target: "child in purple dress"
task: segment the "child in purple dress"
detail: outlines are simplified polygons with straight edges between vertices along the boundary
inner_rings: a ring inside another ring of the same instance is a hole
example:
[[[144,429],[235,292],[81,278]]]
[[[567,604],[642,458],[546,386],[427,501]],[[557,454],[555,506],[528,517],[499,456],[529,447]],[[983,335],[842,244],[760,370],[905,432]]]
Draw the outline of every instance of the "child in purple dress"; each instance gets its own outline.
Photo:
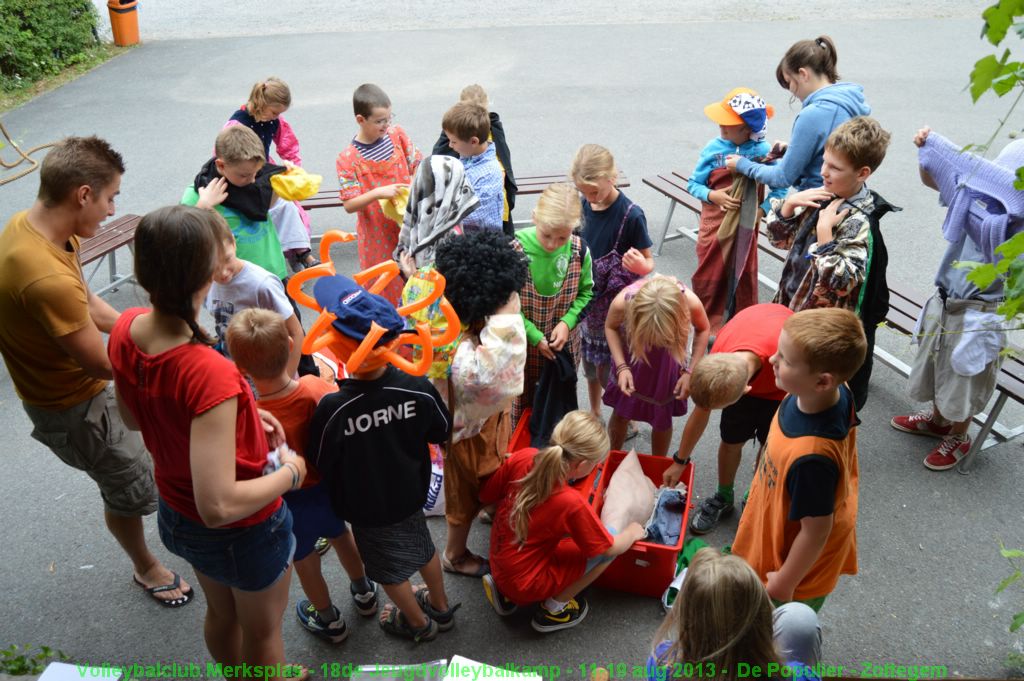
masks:
[[[614,409],[609,429],[612,450],[621,449],[625,439],[628,422],[632,420],[646,422],[652,426],[651,453],[658,456],[667,455],[672,433],[672,418],[686,413],[691,368],[705,353],[709,335],[709,323],[701,301],[674,277],[656,275],[630,284],[616,296],[610,307],[605,326],[605,330],[614,368],[614,377],[610,377],[603,398],[604,403]],[[692,357],[687,357],[691,325],[694,331]]]

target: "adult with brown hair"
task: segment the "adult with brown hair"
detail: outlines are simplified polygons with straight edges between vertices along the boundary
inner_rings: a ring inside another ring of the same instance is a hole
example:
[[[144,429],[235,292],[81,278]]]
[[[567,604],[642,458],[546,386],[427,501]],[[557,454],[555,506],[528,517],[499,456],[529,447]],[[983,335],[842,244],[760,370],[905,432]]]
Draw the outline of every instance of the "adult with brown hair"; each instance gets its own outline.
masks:
[[[120,313],[87,288],[78,255],[81,239],[94,236],[102,220],[113,215],[124,167],[121,156],[98,137],[69,137],[57,143],[42,162],[38,195],[31,209],[15,214],[0,235],[0,349],[17,393],[34,427],[31,435],[70,466],[87,473],[101,489],[106,526],[133,563],[133,580],[165,607],[179,607],[191,601],[192,588],[157,559],[146,545],[141,518],[157,509],[157,490],[154,484],[152,462],[139,435],[127,431],[116,409],[111,370],[102,333],[110,332]]]
[[[281,424],[257,407],[252,391],[233,363],[211,348],[212,339],[196,321],[222,252],[213,223],[223,220],[215,211],[182,206],[160,208],[143,217],[136,233],[135,270],[138,281],[150,296],[152,309],[132,308],[123,313],[110,333],[109,351],[120,411],[128,427],[140,431],[153,456],[156,482],[160,492],[158,519],[161,539],[166,547],[192,565],[207,602],[204,631],[207,648],[216,663],[262,665],[266,678],[298,674],[285,668],[282,629],[296,541],[292,533],[292,515],[280,495],[299,488],[306,474],[305,460],[284,446],[278,449],[278,465],[267,470],[269,451],[285,442]]]
[[[728,681],[749,676],[778,679],[787,678],[797,681],[819,678],[818,668],[821,644],[821,630],[816,613],[804,603],[791,602],[774,609],[768,593],[753,569],[740,557],[718,553],[710,548],[703,548],[696,553],[683,579],[682,586],[670,612],[657,631],[647,666],[647,678],[651,681],[665,681],[676,678],[713,677]],[[755,669],[759,670],[746,675],[742,671]]]
[[[725,161],[728,167],[761,183],[774,187],[790,186],[799,191],[822,186],[821,170],[825,143],[832,131],[842,123],[856,116],[870,115],[871,109],[864,99],[862,86],[848,82],[840,82],[837,67],[838,57],[835,45],[830,37],[823,35],[813,40],[802,40],[795,43],[788,49],[776,68],[776,79],[781,86],[802,102],[802,109],[793,123],[790,143],[776,142],[772,149],[771,160],[782,158],[773,165],[764,165],[738,155],[729,155]]]

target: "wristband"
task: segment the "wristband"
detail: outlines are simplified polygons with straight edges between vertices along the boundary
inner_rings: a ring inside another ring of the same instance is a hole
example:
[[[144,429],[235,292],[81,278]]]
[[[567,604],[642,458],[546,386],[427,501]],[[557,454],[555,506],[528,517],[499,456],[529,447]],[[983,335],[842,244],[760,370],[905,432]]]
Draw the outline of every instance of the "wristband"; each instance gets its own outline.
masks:
[[[689,457],[684,458],[680,458],[677,454],[673,453],[672,458],[673,462],[679,465],[684,466],[689,463],[690,459]]]
[[[615,372],[618,376],[622,371],[630,369],[630,366],[626,363],[621,363],[616,365]]]
[[[297,466],[291,461],[282,463],[282,468],[288,467],[291,472],[292,477],[292,481],[290,491],[297,489],[299,482],[299,474]]]

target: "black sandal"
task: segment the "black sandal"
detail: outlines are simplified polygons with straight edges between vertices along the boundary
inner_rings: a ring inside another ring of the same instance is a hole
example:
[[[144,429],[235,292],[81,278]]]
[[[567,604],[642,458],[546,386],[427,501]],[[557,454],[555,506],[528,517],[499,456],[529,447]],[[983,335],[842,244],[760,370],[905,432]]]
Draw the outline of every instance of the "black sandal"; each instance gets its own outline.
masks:
[[[397,607],[390,603],[385,608],[386,618],[379,620],[380,627],[387,633],[412,640],[417,643],[434,640],[437,636],[440,626],[427,614],[428,623],[418,630],[411,627]]]
[[[454,615],[456,611],[461,605],[461,603],[451,606],[445,611],[439,611],[430,604],[429,597],[429,589],[424,586],[414,591],[414,595],[419,605],[431,620],[437,623],[439,631],[446,632],[452,629],[455,624]]]

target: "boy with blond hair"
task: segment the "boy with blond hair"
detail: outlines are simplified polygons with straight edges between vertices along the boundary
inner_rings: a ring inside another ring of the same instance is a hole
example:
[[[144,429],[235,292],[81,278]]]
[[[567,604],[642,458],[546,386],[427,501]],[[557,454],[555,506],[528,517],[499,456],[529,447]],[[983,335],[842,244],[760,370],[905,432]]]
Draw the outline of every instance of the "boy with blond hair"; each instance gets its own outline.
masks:
[[[467,178],[479,201],[479,207],[463,219],[463,227],[501,230],[502,226],[504,199],[503,195],[504,173],[497,159],[495,145],[489,141],[491,133],[488,111],[480,105],[468,102],[460,102],[446,112],[442,121],[442,128],[449,141],[449,145],[459,156],[464,166]]]
[[[301,625],[316,636],[331,643],[341,643],[349,634],[340,610],[331,601],[329,589],[321,570],[320,556],[314,548],[317,537],[326,537],[335,550],[350,580],[350,591],[359,615],[370,616],[377,611],[377,585],[366,577],[359,552],[344,522],[333,513],[327,492],[316,469],[307,462],[307,475],[300,489],[286,493],[284,497],[293,516],[293,533],[296,539],[294,559],[295,570],[307,598],[297,604],[296,613]],[[282,316],[273,311],[251,308],[234,315],[227,329],[227,342],[231,355],[239,369],[253,381],[260,395],[258,406],[272,413],[283,426],[287,446],[304,457],[312,416],[321,397],[336,391],[337,387],[315,376],[304,376],[296,380],[288,370],[294,344]]]
[[[220,131],[215,141],[215,157],[205,163],[181,199],[181,203],[217,211],[227,222],[237,241],[238,257],[256,264],[283,280],[287,278],[289,273],[284,251],[310,249],[309,235],[293,202],[279,200],[270,183],[271,176],[286,171],[285,167],[266,163],[263,144],[255,132],[244,126],[231,126]]]
[[[888,258],[879,225],[880,218],[889,212],[900,210],[866,187],[866,181],[884,159],[891,135],[873,118],[861,116],[849,120],[835,129],[826,141],[822,170],[823,186],[791,194],[783,200],[772,200],[772,209],[767,218],[767,232],[773,247],[789,249],[774,302],[786,305],[795,311],[826,307],[836,307],[853,311],[862,320],[868,344],[868,355],[859,372],[849,380],[858,411],[865,405],[873,362],[872,357],[876,327],[884,320],[889,308],[889,298],[885,272]]]
[[[393,124],[392,104],[388,96],[379,86],[368,83],[358,86],[353,95],[353,110],[359,130],[348,146],[338,154],[336,170],[340,187],[340,197],[348,214],[357,213],[358,254],[360,269],[365,269],[391,259],[398,245],[400,226],[384,214],[380,200],[394,200],[403,188],[407,188],[423,156],[401,127]],[[403,283],[397,277],[382,293],[394,305],[398,305]]]
[[[702,501],[690,523],[692,534],[705,534],[713,529],[720,520],[734,511],[734,483],[744,444],[754,437],[763,447],[776,410],[785,393],[776,384],[770,361],[778,347],[778,339],[784,324],[794,313],[780,304],[768,303],[752,306],[740,311],[721,328],[710,351],[693,369],[690,385],[690,396],[696,406],[686,422],[677,454],[673,456],[674,463],[664,473],[665,484],[674,487],[706,427],[712,410],[722,409],[719,428],[721,441],[718,450],[718,485],[715,493]]]
[[[828,308],[797,312],[784,323],[775,354],[771,360],[778,388],[789,393],[782,401],[773,420],[732,549],[755,569],[775,602],[799,600],[818,611],[842,574],[857,574],[856,531],[859,476],[856,436],[857,419],[852,392],[845,382],[858,371],[867,353],[867,341],[858,317],[848,310]]]

